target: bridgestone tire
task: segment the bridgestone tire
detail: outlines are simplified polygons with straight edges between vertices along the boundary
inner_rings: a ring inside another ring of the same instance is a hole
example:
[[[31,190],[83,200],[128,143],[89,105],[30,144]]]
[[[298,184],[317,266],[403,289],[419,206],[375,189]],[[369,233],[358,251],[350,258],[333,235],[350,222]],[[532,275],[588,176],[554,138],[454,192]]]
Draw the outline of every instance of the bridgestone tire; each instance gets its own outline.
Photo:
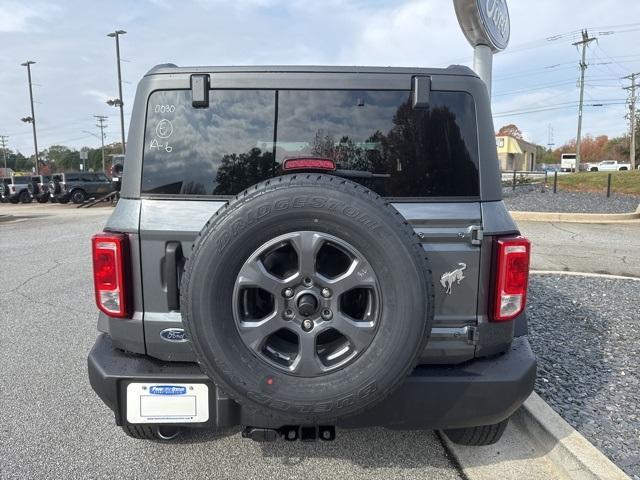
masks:
[[[445,430],[444,432],[449,439],[454,443],[471,446],[483,446],[493,444],[500,440],[508,423],[509,419],[508,419],[496,424],[483,426]]]
[[[213,216],[200,233],[186,266],[181,287],[181,310],[192,348],[204,372],[228,394],[244,407],[275,421],[309,423],[331,422],[337,419],[357,414],[380,402],[393,392],[413,369],[428,340],[432,328],[434,300],[431,273],[424,249],[417,235],[405,219],[388,203],[366,188],[338,177],[315,174],[283,176],[257,185],[240,194]],[[299,231],[316,231],[339,238],[363,253],[379,281],[381,300],[378,329],[369,346],[353,360],[341,368],[318,376],[294,376],[267,363],[245,345],[235,324],[232,301],[237,274],[246,260],[261,246],[279,236]]]
[[[125,433],[129,436],[136,439],[156,441],[159,442],[166,442],[174,440],[181,434],[181,430],[179,427],[165,426],[130,425],[123,425],[122,428]]]

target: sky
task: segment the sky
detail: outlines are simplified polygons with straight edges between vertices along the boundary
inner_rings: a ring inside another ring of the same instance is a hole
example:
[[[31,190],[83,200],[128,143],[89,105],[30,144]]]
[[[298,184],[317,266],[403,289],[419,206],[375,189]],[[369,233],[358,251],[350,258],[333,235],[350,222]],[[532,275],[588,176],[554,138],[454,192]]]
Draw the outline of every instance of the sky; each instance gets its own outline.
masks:
[[[118,97],[114,39],[105,35],[116,28],[128,31],[121,38],[125,124],[127,129],[137,81],[154,65],[168,62],[180,65],[349,65],[443,67],[453,63],[472,66],[472,49],[460,31],[451,0],[316,0],[187,0],[37,1],[0,0],[0,135],[8,135],[8,147],[28,155],[34,153],[31,126],[19,120],[30,114],[27,72],[21,63],[33,59],[32,71],[39,150],[58,143],[78,148],[100,144],[94,115],[108,115],[107,143],[120,139],[118,109],[107,105],[105,100]],[[588,47],[583,134],[619,136],[628,130],[625,86],[630,82],[620,78],[640,70],[640,3],[636,0],[609,0],[605,2],[587,2],[583,0],[510,0],[509,5],[511,20],[511,40],[508,48],[494,57],[492,108],[495,128],[512,122],[520,127],[527,140],[543,145],[551,142],[558,146],[576,137],[579,66],[579,52],[573,44],[584,27],[598,39]]]

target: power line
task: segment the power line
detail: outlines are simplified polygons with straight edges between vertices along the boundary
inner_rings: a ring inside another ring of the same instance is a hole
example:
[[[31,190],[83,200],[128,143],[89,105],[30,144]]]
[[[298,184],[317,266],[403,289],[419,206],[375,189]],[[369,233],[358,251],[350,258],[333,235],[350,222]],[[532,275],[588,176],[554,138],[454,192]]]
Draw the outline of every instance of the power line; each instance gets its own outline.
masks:
[[[570,103],[557,104],[542,106],[534,106],[528,109],[517,109],[509,111],[499,112],[492,114],[494,118],[506,117],[507,116],[517,116],[527,114],[566,109],[572,109],[578,106],[578,102],[568,102]],[[626,105],[625,101],[617,100],[608,101],[594,100],[590,103],[583,104],[583,106],[598,107],[621,105]]]

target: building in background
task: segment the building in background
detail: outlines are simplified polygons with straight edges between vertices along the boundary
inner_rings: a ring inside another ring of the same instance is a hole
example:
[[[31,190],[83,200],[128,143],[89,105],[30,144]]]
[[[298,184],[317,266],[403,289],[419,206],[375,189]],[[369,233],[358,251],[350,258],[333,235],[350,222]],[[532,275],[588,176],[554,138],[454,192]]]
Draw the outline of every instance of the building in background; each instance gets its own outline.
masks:
[[[536,145],[514,137],[508,136],[496,136],[496,145],[501,171],[511,171],[515,170],[522,171],[531,171],[535,170],[537,160]]]

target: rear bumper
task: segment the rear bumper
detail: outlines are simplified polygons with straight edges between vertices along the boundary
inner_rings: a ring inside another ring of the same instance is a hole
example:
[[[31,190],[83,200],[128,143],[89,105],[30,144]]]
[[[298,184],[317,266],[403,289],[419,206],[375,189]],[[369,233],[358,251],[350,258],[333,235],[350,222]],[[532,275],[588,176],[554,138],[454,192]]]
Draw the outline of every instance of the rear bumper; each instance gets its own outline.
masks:
[[[358,428],[381,426],[398,429],[435,429],[458,428],[497,423],[509,417],[524,401],[533,389],[536,372],[536,360],[526,337],[516,337],[508,352],[494,358],[477,360],[454,366],[419,366],[389,398],[372,409],[356,416],[338,420],[337,425],[344,428]],[[246,425],[274,428],[287,424],[243,409],[212,383],[196,363],[161,362],[149,357],[122,352],[114,347],[109,336],[101,335],[88,356],[89,380],[99,397],[114,411],[117,425],[126,424],[126,387],[129,382],[204,383],[210,387],[210,421],[204,424],[190,424],[190,426],[223,427]]]

